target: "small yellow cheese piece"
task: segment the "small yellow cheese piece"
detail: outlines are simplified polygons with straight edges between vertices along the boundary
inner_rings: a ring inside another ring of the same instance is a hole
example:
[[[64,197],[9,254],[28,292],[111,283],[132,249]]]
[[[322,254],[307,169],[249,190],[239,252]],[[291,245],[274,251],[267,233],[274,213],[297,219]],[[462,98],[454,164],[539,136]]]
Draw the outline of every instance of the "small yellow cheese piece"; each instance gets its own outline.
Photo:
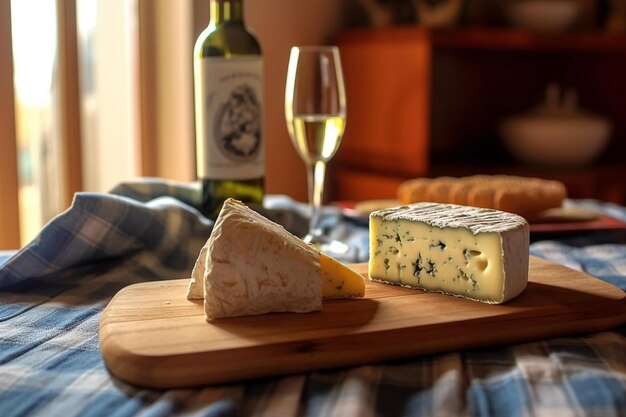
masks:
[[[342,264],[337,260],[320,252],[320,271],[322,282],[322,295],[325,300],[353,298],[363,297],[365,292],[365,282],[362,276],[353,270]]]

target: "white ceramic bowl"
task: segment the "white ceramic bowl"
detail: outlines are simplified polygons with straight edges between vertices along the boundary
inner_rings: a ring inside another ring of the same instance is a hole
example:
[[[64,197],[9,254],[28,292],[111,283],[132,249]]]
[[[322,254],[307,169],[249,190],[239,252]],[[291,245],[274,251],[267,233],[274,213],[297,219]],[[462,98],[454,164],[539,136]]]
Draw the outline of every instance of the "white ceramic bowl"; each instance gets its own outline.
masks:
[[[507,2],[505,9],[505,13],[510,23],[515,27],[539,32],[550,33],[562,32],[570,28],[578,17],[580,9],[577,0],[515,0]]]
[[[612,131],[611,124],[605,119],[590,115],[571,117],[560,117],[537,115],[529,115],[506,119],[500,126],[501,134],[508,149],[516,158],[523,162],[534,165],[553,166],[579,166],[589,164],[599,157],[605,149]]]

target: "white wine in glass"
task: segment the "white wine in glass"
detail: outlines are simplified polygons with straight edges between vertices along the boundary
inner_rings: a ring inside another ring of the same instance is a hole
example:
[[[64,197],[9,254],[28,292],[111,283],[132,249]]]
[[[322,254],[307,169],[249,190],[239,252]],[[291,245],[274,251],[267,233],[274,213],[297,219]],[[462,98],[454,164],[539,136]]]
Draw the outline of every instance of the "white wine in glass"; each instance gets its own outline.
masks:
[[[333,46],[302,46],[304,47],[292,47],[288,66],[285,96],[285,113],[288,131],[296,150],[307,166],[308,192],[311,214],[308,234],[304,238],[305,242],[321,247],[330,243],[324,234],[320,224],[326,166],[327,162],[333,157],[340,145],[346,122],[346,105],[345,90],[339,52],[338,48]]]

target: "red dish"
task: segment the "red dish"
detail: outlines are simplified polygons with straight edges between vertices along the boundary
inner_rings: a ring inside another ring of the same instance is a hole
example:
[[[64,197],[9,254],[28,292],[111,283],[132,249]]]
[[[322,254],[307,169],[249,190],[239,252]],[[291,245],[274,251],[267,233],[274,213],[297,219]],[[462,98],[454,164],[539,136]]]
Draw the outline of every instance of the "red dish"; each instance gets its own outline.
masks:
[[[565,216],[552,215],[545,221],[530,224],[530,233],[570,233],[581,232],[621,230],[626,231],[626,222],[616,218],[602,214],[598,214],[582,209],[564,209]],[[367,225],[368,219],[368,213],[354,209],[358,204],[350,201],[340,201],[333,204],[342,209],[342,214],[349,219],[361,222],[362,224]]]

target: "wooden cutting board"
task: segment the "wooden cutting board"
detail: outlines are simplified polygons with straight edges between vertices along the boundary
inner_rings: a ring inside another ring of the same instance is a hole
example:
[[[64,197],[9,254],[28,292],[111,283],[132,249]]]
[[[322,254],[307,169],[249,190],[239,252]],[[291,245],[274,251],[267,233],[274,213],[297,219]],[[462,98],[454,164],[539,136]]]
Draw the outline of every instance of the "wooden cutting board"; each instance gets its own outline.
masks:
[[[455,350],[521,342],[606,330],[626,323],[626,295],[622,290],[583,273],[531,256],[528,287],[521,296],[504,305],[488,305],[443,295],[367,281],[366,299],[325,302],[323,312],[306,314],[288,313],[205,321],[202,302],[186,300],[188,279],[144,283],[132,285],[120,291],[103,312],[100,324],[100,346],[105,363],[113,374],[129,383],[152,388],[172,388],[221,383],[352,365]],[[357,264],[352,267],[366,276],[367,264]]]

